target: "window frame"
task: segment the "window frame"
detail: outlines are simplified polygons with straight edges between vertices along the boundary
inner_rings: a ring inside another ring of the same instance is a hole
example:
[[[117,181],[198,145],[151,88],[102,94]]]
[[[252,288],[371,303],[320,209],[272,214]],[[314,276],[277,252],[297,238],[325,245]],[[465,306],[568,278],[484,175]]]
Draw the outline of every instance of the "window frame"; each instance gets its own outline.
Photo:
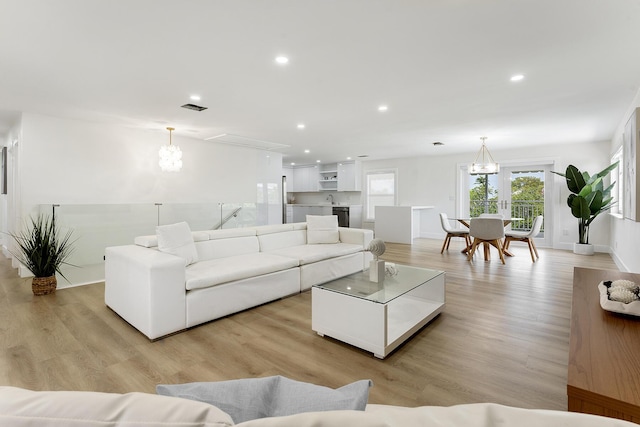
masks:
[[[623,146],[620,146],[612,156],[610,164],[612,164],[619,160],[618,167],[614,169],[610,175],[612,180],[615,180],[615,186],[612,192],[614,199],[614,203],[609,212],[612,215],[620,218],[624,218],[624,155]]]
[[[374,212],[370,212],[370,176],[377,175],[388,174],[392,174],[394,182],[393,185],[393,203],[391,206],[397,206],[398,180],[398,171],[395,167],[391,169],[387,168],[385,169],[374,169],[366,171],[364,179],[365,183],[365,192],[364,196],[365,210],[365,221],[375,221],[375,205],[373,211]]]

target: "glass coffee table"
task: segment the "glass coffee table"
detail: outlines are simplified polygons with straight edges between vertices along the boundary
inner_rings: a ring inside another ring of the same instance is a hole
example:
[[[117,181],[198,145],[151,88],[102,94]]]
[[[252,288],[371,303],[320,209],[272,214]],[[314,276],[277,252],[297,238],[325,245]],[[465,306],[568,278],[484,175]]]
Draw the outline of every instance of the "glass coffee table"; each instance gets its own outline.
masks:
[[[382,359],[403,343],[434,318],[445,308],[445,273],[440,271],[394,264],[398,272],[395,276],[386,276],[383,283],[370,282],[368,270],[350,275],[343,278],[312,287],[312,329],[321,336],[326,335],[373,353],[375,357]]]

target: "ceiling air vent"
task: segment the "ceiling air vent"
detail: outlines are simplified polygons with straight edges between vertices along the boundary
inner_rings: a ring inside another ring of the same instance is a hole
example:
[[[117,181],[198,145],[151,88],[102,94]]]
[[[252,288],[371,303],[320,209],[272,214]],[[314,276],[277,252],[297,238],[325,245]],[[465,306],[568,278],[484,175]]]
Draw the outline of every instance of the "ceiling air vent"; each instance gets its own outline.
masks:
[[[204,107],[189,103],[181,106],[183,108],[184,108],[196,111],[202,111],[207,109],[209,107]]]

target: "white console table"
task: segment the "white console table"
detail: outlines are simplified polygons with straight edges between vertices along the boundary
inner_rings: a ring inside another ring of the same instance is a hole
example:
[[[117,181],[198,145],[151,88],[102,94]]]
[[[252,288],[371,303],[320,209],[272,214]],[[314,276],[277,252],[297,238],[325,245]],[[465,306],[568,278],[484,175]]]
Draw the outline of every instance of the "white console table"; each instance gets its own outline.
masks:
[[[375,211],[375,237],[387,242],[411,244],[413,239],[420,236],[420,217],[422,211],[433,208],[433,206],[376,206]]]

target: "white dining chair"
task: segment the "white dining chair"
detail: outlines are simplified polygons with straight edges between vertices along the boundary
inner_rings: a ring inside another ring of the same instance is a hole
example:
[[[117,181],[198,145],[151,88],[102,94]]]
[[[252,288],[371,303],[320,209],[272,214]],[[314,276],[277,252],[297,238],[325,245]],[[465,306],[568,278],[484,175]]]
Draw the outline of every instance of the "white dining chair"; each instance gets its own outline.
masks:
[[[472,244],[468,253],[468,260],[472,261],[473,256],[478,245],[484,244],[484,250],[485,260],[488,260],[489,250],[488,243],[498,249],[499,255],[502,263],[505,264],[504,251],[502,240],[505,236],[504,225],[502,218],[483,217],[481,218],[472,218],[470,221],[469,233],[473,240]]]
[[[539,257],[537,249],[535,246],[534,239],[540,232],[543,221],[543,215],[535,217],[530,231],[509,231],[505,233],[504,249],[507,251],[512,241],[518,241],[527,243],[531,254],[532,262],[535,262]]]
[[[504,216],[501,214],[497,214],[483,213],[478,216],[481,218],[497,218],[504,219]]]
[[[466,246],[468,249],[471,245],[471,241],[469,235],[469,231],[465,229],[456,229],[452,227],[449,222],[447,214],[443,213],[440,213],[440,217],[441,223],[443,230],[447,233],[441,250],[441,255],[445,249],[448,250],[451,238],[456,237],[464,238],[465,240]]]

